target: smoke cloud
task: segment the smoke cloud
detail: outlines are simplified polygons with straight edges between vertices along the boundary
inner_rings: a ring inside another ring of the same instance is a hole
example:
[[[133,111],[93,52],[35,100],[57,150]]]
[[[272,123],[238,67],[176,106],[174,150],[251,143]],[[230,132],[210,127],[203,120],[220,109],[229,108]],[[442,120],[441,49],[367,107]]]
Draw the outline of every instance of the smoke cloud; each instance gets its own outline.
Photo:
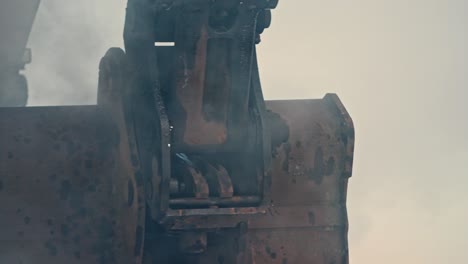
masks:
[[[468,243],[468,195],[465,189],[468,184],[468,105],[465,100],[468,96],[468,30],[468,2],[460,0],[397,0],[315,1],[282,1],[274,12],[272,28],[264,33],[259,56],[265,94],[269,99],[292,98],[318,98],[330,91],[338,94],[354,119],[357,132],[354,174],[349,186],[350,246],[351,263],[367,264],[420,263],[464,263],[468,257],[465,247]],[[122,35],[125,7],[125,0],[91,0],[71,1],[43,0],[30,41],[34,57],[26,71],[30,84],[30,105],[95,104],[99,60],[110,46],[123,46]]]
[[[123,30],[126,0],[73,1],[43,0],[40,7],[30,39],[30,46],[33,51],[33,63],[27,67],[27,73],[30,85],[30,92],[29,105],[50,105],[95,104],[97,95],[98,66],[101,58],[110,47],[123,47]]]

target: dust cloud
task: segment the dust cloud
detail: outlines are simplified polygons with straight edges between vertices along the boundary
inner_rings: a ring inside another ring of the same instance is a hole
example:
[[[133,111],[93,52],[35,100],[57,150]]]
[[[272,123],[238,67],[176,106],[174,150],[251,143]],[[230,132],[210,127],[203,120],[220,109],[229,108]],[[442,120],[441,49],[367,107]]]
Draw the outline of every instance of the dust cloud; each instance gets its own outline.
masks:
[[[468,30],[468,0],[424,0],[289,1],[283,0],[274,14],[272,28],[265,32],[258,52],[266,97],[271,99],[290,98],[318,98],[331,91],[338,94],[354,119],[357,134],[354,173],[349,185],[350,247],[351,263],[367,264],[420,263],[430,264],[466,262],[468,238],[468,194],[465,189],[468,184],[468,103]],[[71,1],[43,0],[30,41],[34,53],[33,64],[29,65],[26,72],[31,85],[30,105],[79,104],[95,104],[99,59],[110,46],[122,46],[125,0]]]
[[[123,47],[123,30],[126,0],[102,0],[96,1],[88,0],[74,1],[42,0],[30,38],[29,42],[33,52],[33,63],[27,66],[26,71],[30,85],[30,96],[28,105],[62,105],[95,104],[97,96],[98,65],[101,58],[110,47]]]

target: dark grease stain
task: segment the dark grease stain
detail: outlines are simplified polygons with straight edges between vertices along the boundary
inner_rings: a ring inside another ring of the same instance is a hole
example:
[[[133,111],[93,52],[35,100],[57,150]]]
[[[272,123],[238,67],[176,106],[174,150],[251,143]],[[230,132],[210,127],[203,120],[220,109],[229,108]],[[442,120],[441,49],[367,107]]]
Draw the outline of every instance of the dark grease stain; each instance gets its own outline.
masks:
[[[288,259],[287,258],[283,258],[282,263],[283,264],[288,264]]]
[[[73,176],[78,177],[80,176],[80,172],[79,168],[74,168],[73,171]]]
[[[25,216],[24,218],[24,222],[25,224],[29,224],[31,222],[31,218],[29,216]]]
[[[302,147],[302,143],[300,141],[296,141],[296,148],[301,148]]]
[[[0,179],[0,192],[3,191],[3,187],[4,187],[3,183]]]
[[[317,184],[320,185],[322,182],[325,176],[328,176],[332,175],[335,169],[335,158],[331,157],[325,162],[324,158],[324,154],[322,148],[320,147],[315,151],[314,167],[306,172],[309,179],[313,181]]]
[[[68,226],[69,225],[63,224],[61,226],[61,234],[65,237],[69,235],[70,230]]]
[[[316,220],[315,215],[313,211],[309,211],[308,214],[308,220],[310,224],[314,225]]]
[[[323,151],[321,147],[320,147],[315,151],[314,168],[310,170],[308,174],[310,179],[314,181],[318,184],[321,184],[322,181],[324,176],[324,166],[323,155]]]
[[[79,209],[78,215],[83,218],[87,216],[88,212],[89,211],[85,208],[83,207]]]
[[[81,209],[84,203],[84,192],[77,190],[70,192],[70,197],[69,195],[70,200],[69,203],[72,208],[78,211],[79,210]],[[69,221],[71,221],[70,219]]]
[[[45,242],[44,246],[48,249],[49,255],[54,256],[56,256],[58,251],[57,248],[51,240],[50,240],[46,242]]]
[[[92,193],[96,192],[96,186],[91,184],[91,186],[90,184],[87,188],[87,191]]]
[[[8,159],[13,159],[13,153],[12,152],[8,152]]]
[[[284,145],[285,158],[282,164],[282,168],[285,172],[289,172],[289,164],[291,149],[291,145],[289,142],[285,144]]]
[[[80,258],[81,260],[81,253],[78,251],[74,252],[74,254],[75,258],[79,260]]]
[[[53,226],[53,220],[52,219],[48,219],[47,221],[47,225],[49,226]]]

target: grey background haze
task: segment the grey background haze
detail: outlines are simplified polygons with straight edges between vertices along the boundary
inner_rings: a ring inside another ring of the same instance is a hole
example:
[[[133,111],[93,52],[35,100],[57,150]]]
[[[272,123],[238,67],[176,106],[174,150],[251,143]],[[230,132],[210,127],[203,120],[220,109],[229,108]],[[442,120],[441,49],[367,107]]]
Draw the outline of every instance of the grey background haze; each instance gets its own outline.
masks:
[[[274,13],[272,28],[264,33],[259,56],[265,94],[268,99],[317,98],[328,92],[337,92],[354,119],[356,130],[356,144],[354,173],[349,185],[350,249],[351,263],[365,264],[422,263],[467,263],[468,259],[468,138],[468,86],[468,0],[334,0],[322,1],[300,0],[282,0]],[[29,105],[95,104],[99,59],[110,46],[123,46],[122,35],[125,7],[125,0],[89,0],[73,1],[43,0],[30,41],[30,46],[33,50],[33,64],[28,66],[26,71],[31,88]]]

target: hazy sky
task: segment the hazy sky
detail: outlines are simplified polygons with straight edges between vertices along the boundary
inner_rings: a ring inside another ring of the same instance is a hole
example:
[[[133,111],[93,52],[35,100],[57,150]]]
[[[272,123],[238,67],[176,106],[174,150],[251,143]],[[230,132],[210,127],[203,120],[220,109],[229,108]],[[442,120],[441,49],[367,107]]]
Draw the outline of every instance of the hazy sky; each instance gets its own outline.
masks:
[[[425,263],[466,263],[468,259],[468,104],[468,0],[331,0],[323,1],[301,0],[282,0],[274,14],[272,27],[264,33],[259,57],[266,98],[318,98],[329,92],[337,92],[354,119],[356,130],[356,144],[354,174],[349,187],[350,243],[351,263],[366,264]],[[28,66],[27,73],[31,86],[30,105],[69,104],[91,104],[95,102],[99,59],[110,46],[122,46],[125,0],[89,0],[73,1],[43,0],[29,44],[33,51],[33,64]]]

